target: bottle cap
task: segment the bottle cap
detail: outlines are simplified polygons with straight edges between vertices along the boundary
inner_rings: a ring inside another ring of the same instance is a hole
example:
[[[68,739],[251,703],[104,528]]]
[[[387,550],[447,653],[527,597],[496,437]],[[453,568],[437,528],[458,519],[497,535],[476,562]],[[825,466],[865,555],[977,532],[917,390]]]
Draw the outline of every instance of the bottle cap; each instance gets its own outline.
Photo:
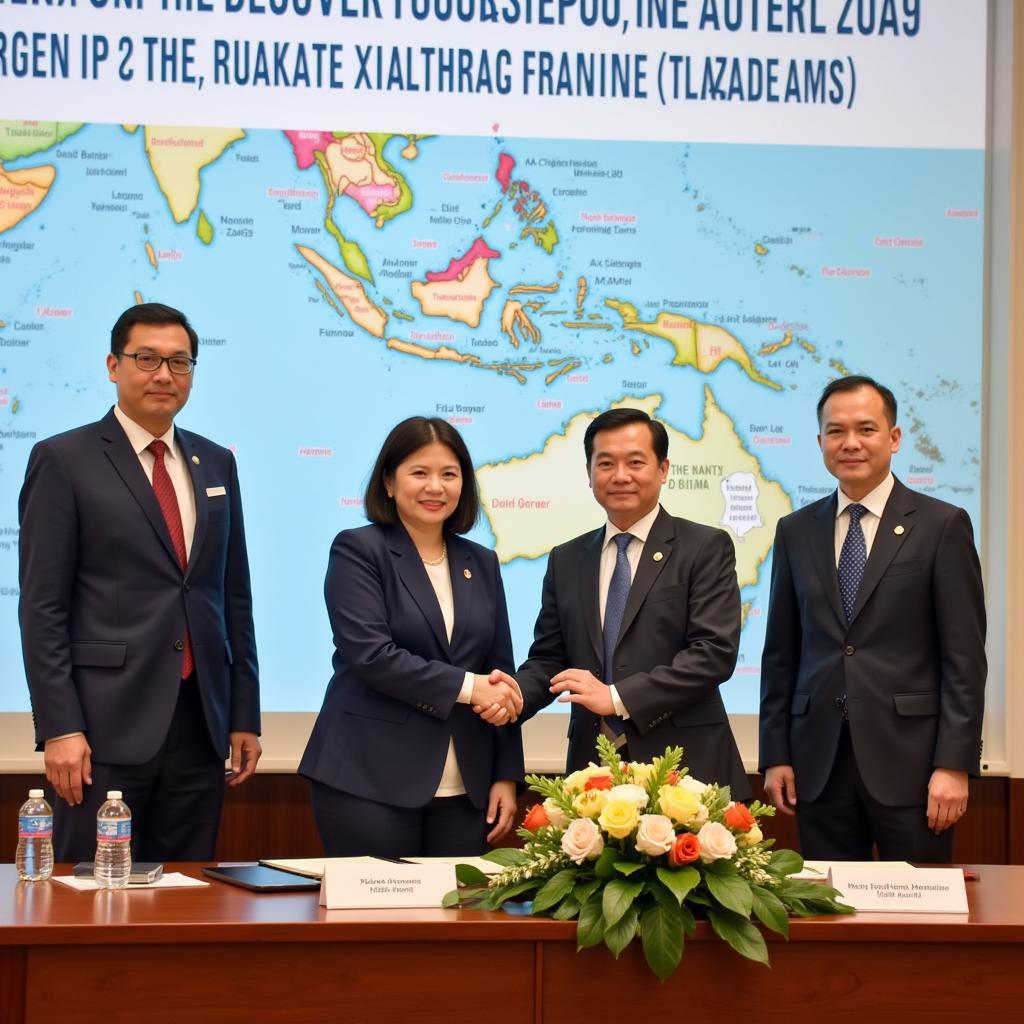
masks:
[[[122,791],[117,790],[113,790],[107,792],[106,796],[107,800],[122,800]]]
[[[42,799],[44,795],[44,791],[41,789],[30,789],[28,795],[30,799]]]

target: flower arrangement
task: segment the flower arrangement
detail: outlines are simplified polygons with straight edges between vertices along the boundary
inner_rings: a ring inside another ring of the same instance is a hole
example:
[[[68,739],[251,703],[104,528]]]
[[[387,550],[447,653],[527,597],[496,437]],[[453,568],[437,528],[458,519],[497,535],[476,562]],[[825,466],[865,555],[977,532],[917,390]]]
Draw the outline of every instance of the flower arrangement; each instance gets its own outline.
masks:
[[[529,787],[545,799],[531,808],[518,832],[524,841],[523,849],[497,849],[484,856],[503,870],[490,878],[473,865],[461,864],[455,869],[460,888],[446,895],[444,905],[496,911],[508,900],[532,899],[531,913],[561,920],[577,919],[577,949],[604,944],[617,957],[638,934],[649,967],[663,982],[680,964],[685,937],[693,934],[698,915],[708,920],[714,932],[742,956],[768,965],[765,937],[752,920],[787,938],[789,916],[851,913],[853,909],[836,901],[837,891],[820,883],[789,878],[803,868],[803,859],[792,850],[772,850],[774,840],[764,837],[758,822],[776,811],[756,801],[749,806],[731,801],[729,788],[694,780],[681,765],[683,748],[673,747],[649,763],[623,763],[610,740],[597,738],[600,762],[562,778],[527,776]]]

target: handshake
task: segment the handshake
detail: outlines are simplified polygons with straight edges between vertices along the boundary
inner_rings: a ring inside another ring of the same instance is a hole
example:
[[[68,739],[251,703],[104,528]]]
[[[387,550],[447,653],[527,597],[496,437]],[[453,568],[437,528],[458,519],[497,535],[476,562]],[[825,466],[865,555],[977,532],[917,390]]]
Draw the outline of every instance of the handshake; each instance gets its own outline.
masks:
[[[475,674],[471,700],[472,710],[488,723],[498,727],[516,722],[522,712],[524,702],[518,685],[510,675],[495,668],[489,675]]]

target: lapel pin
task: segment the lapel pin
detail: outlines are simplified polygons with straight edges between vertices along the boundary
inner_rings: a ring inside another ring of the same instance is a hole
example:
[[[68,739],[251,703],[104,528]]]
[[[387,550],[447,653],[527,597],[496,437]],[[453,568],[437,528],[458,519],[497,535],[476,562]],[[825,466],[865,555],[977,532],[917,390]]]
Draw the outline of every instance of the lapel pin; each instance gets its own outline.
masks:
[[[198,456],[193,454],[192,458],[192,462],[197,465],[201,464],[200,463],[200,460]]]
[[[900,536],[905,532],[904,526],[900,525],[895,526],[893,531],[895,535]]]
[[[463,572],[464,577],[468,580],[472,579],[472,573],[470,569],[466,568]]]
[[[660,561],[664,558],[662,552],[658,551],[653,554],[652,558],[655,562]]]

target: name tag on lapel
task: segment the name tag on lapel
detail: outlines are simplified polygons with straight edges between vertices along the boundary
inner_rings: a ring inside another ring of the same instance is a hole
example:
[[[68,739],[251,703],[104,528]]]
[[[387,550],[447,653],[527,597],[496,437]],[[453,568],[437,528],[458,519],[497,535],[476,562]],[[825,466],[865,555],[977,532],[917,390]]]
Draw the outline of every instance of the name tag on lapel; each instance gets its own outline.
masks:
[[[216,486],[212,487],[206,487],[206,493],[207,497],[225,496],[226,492],[226,488],[223,486]]]

